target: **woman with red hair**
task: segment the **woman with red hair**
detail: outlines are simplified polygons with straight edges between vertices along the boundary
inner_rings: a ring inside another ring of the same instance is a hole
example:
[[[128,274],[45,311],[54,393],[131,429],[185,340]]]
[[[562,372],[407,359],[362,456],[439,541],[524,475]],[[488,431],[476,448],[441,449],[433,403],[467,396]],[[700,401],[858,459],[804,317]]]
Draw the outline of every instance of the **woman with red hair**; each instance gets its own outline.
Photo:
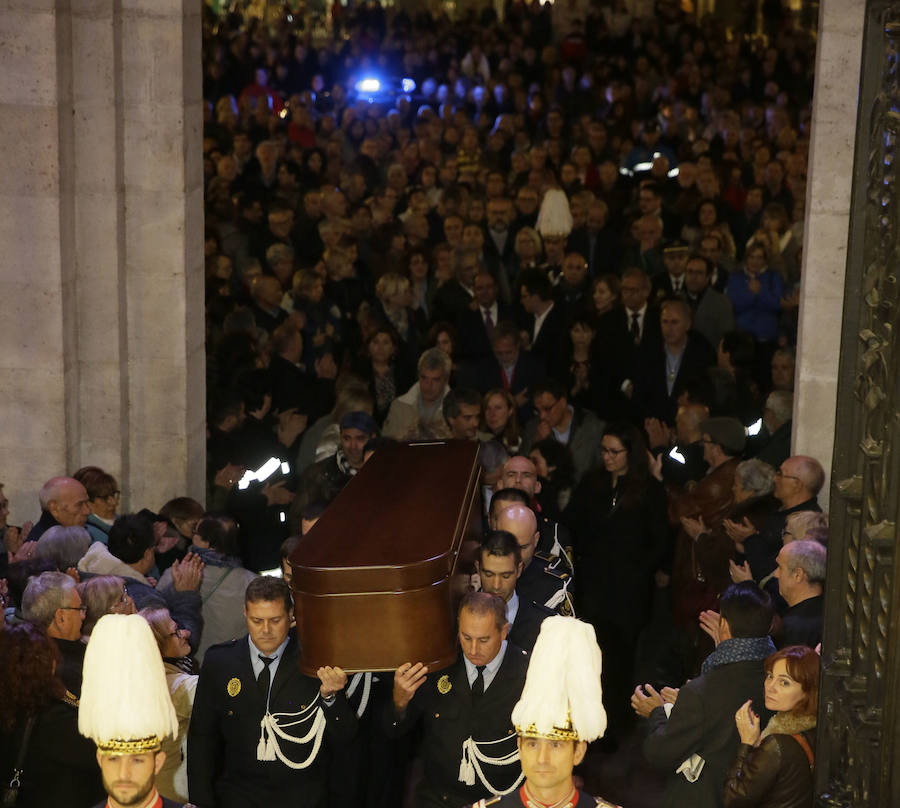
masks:
[[[749,700],[736,712],[735,721],[741,742],[725,783],[725,807],[752,806],[759,808],[813,808],[813,773],[816,719],[820,665],[819,655],[807,646],[788,646],[769,656],[765,663],[765,707],[775,713],[763,731]]]

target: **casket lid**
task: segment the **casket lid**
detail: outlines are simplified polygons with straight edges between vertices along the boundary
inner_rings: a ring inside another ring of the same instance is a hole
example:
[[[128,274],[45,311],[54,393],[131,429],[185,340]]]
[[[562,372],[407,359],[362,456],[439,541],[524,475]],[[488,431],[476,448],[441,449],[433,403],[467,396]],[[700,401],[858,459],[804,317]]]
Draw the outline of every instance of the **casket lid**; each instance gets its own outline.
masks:
[[[379,449],[336,498],[306,536],[301,539],[290,559],[293,571],[292,587],[300,593],[323,594],[401,591],[430,586],[447,578],[452,572],[473,506],[478,500],[475,489],[478,478],[478,442],[463,441],[440,441],[390,445]]]

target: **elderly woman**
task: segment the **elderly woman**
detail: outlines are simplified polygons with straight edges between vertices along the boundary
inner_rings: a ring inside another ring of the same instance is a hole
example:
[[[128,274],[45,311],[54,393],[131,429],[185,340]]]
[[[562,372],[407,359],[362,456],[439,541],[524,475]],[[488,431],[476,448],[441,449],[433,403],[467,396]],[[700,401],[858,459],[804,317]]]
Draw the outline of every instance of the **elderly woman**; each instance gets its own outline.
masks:
[[[733,272],[729,277],[726,293],[733,306],[737,328],[750,332],[759,344],[774,344],[777,336],[784,286],[782,275],[770,266],[771,260],[767,245],[758,241],[753,241],[748,245],[745,255],[743,271]],[[771,357],[769,352],[766,362]]]
[[[759,528],[779,506],[772,494],[774,487],[774,468],[756,458],[741,462],[736,468],[732,491],[733,502],[720,527],[710,530],[701,519],[682,518],[681,523],[687,534],[694,539],[695,558],[699,575],[709,582],[713,591],[720,593],[733,581],[746,580],[749,576],[740,575],[741,568],[731,559],[735,554],[735,542],[728,534],[728,525],[752,525]]]
[[[373,308],[374,315],[381,323],[392,326],[400,338],[401,347],[400,352],[404,361],[411,365],[418,356],[423,332],[427,326],[422,309],[414,309],[412,291],[409,279],[397,272],[390,271],[381,276],[377,282],[375,291],[377,300]]]
[[[26,622],[0,631],[0,726],[0,771],[4,772],[4,787],[20,753],[24,752],[21,781],[18,799],[14,804],[20,808],[41,808],[58,805],[87,808],[100,802],[105,797],[93,743],[78,733],[78,701],[66,688],[56,672],[61,660],[56,644],[34,625]],[[24,734],[30,726],[30,735],[23,751]]]
[[[165,762],[156,777],[156,785],[159,792],[164,798],[175,800],[180,804],[187,801],[187,733],[199,676],[185,671],[190,654],[189,631],[179,628],[166,609],[144,609],[140,613],[148,622],[156,640],[163,660],[169,690],[178,721],[178,734],[175,738],[167,737],[162,740],[162,750],[165,754]]]
[[[763,730],[749,700],[735,714],[735,722],[741,742],[725,782],[724,803],[727,808],[813,808],[813,772],[820,661],[817,652],[805,646],[789,646],[769,656],[765,662],[765,708],[775,712]]]
[[[90,533],[84,527],[56,525],[48,529],[37,543],[34,552],[34,558],[50,560],[54,564],[56,569],[62,572],[72,569],[77,568],[78,563],[85,554],[92,543]]]
[[[99,619],[106,614],[132,614],[136,611],[134,601],[128,593],[124,579],[118,576],[104,575],[89,578],[76,587],[86,611],[81,630],[83,641],[88,638]]]
[[[75,472],[73,477],[85,486],[89,499],[90,512],[85,526],[90,534],[92,540],[107,544],[109,531],[116,517],[116,512],[120,499],[120,493],[119,486],[115,478],[97,466],[86,466]]]

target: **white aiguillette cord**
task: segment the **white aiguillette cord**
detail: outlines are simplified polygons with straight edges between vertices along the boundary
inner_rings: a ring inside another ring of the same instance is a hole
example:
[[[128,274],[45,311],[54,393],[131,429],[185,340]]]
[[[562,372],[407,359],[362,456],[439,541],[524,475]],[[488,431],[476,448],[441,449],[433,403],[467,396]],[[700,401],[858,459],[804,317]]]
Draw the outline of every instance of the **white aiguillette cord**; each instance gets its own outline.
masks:
[[[508,789],[500,790],[493,787],[487,780],[482,770],[480,763],[497,766],[511,765],[519,760],[519,751],[517,746],[514,751],[498,758],[490,757],[482,753],[479,747],[502,743],[511,739],[515,739],[516,735],[509,735],[503,738],[492,741],[475,742],[470,735],[463,743],[458,781],[470,786],[475,785],[475,779],[476,775],[486,789],[496,796],[504,796],[516,790],[524,779],[524,773],[520,771],[518,778]]]
[[[273,761],[277,759],[292,769],[304,769],[311,765],[318,753],[321,746],[326,720],[317,695],[312,704],[304,710],[294,713],[271,713],[267,711],[260,721],[261,733],[257,751],[257,761]],[[283,754],[278,738],[294,744],[303,744],[313,740],[313,748],[307,758],[299,763],[291,760]],[[304,736],[297,736],[289,734],[286,729],[311,721],[312,725]]]
[[[363,690],[359,706],[356,711],[357,717],[361,718],[364,713],[367,706],[370,695],[373,674],[370,672],[361,672],[353,675],[346,692],[348,698],[354,695],[361,681],[363,682]]]

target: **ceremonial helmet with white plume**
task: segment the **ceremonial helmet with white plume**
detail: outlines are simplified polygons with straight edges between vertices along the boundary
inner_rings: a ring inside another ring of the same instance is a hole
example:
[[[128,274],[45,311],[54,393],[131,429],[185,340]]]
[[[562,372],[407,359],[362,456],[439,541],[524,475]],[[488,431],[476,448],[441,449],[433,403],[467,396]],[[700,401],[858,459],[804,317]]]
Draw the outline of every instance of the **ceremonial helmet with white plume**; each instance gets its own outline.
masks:
[[[602,658],[592,626],[573,617],[553,616],[544,620],[530,660],[523,692],[512,713],[512,721],[519,737],[592,742],[605,734],[607,720],[602,701],[601,674]]]
[[[131,755],[158,751],[163,737],[177,735],[178,725],[159,648],[148,622],[140,615],[109,614],[100,618],[93,630],[85,653],[82,688],[78,714],[78,727],[81,734],[94,740],[99,751],[106,754]]]
[[[572,232],[573,222],[567,196],[561,189],[550,189],[545,192],[536,221],[536,229],[542,238],[553,237],[566,237]]]

